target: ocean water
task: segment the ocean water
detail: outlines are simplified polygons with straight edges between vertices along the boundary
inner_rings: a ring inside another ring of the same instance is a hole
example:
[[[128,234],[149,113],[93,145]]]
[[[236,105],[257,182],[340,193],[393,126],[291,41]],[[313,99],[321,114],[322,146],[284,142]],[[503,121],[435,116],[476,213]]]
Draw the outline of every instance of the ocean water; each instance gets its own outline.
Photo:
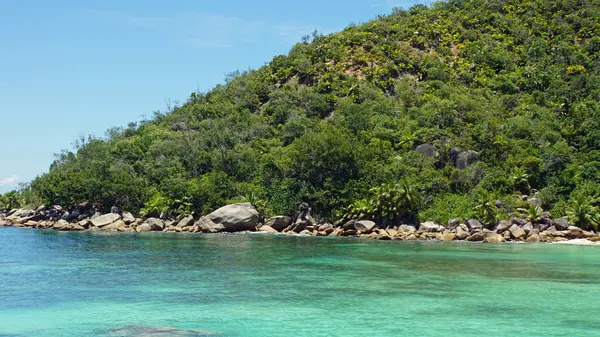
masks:
[[[0,227],[0,336],[358,336],[600,336],[600,247],[553,245],[384,242],[354,239],[249,235],[120,234],[68,233]]]

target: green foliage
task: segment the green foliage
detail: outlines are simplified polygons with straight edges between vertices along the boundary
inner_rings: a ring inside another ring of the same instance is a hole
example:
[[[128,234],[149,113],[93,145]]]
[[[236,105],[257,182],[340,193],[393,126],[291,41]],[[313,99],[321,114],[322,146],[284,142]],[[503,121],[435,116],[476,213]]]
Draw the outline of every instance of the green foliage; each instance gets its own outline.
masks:
[[[499,218],[498,210],[493,200],[489,194],[483,193],[477,198],[474,208],[479,218],[482,220],[490,227],[494,226],[497,222]]]
[[[109,130],[104,138],[81,138],[73,150],[60,153],[47,172],[33,180],[30,187],[19,192],[20,201],[8,204],[58,204],[68,208],[86,201],[105,211],[114,205],[143,214],[206,214],[244,194],[264,214],[293,214],[299,202],[309,202],[316,216],[333,219],[345,209],[347,217],[370,217],[384,223],[406,218],[444,221],[456,217],[477,216],[489,224],[523,206],[513,198],[513,194],[530,194],[535,188],[543,196],[544,208],[559,216],[565,213],[568,199],[593,195],[600,185],[600,27],[597,23],[598,2],[582,0],[497,1],[455,0],[401,10],[327,36],[315,33],[259,69],[229,74],[224,83],[205,93],[192,93],[186,103],[155,114],[152,119]],[[453,148],[478,151],[480,161],[463,170],[456,169],[450,154]],[[413,151],[419,144],[432,144],[440,156],[431,159]],[[496,210],[490,198],[477,201],[478,191],[490,191],[507,206]],[[418,207],[407,200],[406,191],[418,198]],[[395,185],[404,180],[410,188]]]
[[[22,200],[20,195],[18,191],[17,190],[13,190],[2,195],[0,195],[0,210],[9,211],[13,209],[21,207],[22,203]]]
[[[370,197],[356,201],[339,214],[343,219],[356,219],[365,218],[374,220],[381,224],[396,223],[399,221],[407,221],[411,222],[415,221],[421,204],[420,195],[415,189],[405,182],[392,185],[382,185],[370,189]]]
[[[177,216],[184,216],[191,215],[194,213],[192,209],[193,206],[188,196],[181,199],[171,199],[163,195],[160,191],[154,190],[150,198],[139,212],[141,216],[146,217],[154,216],[152,217]]]
[[[528,209],[526,217],[529,222],[534,223],[532,224],[538,223],[542,220],[543,210],[540,206],[530,205]]]
[[[568,221],[572,224],[585,230],[593,230],[597,231],[600,224],[600,208],[596,205],[599,201],[599,200],[592,198],[580,196],[570,201],[566,212]]]

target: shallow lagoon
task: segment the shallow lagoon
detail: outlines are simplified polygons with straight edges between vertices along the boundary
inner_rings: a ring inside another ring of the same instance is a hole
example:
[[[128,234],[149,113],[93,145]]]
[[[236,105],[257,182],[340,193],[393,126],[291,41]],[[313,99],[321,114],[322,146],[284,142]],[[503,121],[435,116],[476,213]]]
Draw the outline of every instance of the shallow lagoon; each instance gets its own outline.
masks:
[[[248,235],[122,234],[68,233],[0,227],[0,336],[369,336],[600,336],[600,247],[539,244],[497,244],[379,241],[337,238]]]

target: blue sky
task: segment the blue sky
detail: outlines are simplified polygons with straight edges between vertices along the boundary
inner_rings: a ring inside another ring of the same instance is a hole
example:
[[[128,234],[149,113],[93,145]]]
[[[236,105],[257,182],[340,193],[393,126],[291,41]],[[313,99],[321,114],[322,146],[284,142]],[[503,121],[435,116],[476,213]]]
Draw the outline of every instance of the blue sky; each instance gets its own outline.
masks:
[[[166,101],[184,101],[194,90],[206,91],[224,80],[226,74],[232,71],[259,67],[278,54],[284,54],[303,36],[316,29],[324,33],[339,31],[352,22],[360,23],[390,12],[393,7],[408,8],[418,1],[388,0],[345,0],[265,1],[255,2],[236,0],[209,1],[193,0],[156,1],[152,0],[105,0],[101,1],[79,0],[21,0],[17,1],[0,1],[0,125],[0,193],[10,190],[20,182],[26,182],[46,171],[57,153],[64,149],[71,149],[74,141],[81,135],[103,136],[107,129],[151,116],[154,110],[166,110]]]

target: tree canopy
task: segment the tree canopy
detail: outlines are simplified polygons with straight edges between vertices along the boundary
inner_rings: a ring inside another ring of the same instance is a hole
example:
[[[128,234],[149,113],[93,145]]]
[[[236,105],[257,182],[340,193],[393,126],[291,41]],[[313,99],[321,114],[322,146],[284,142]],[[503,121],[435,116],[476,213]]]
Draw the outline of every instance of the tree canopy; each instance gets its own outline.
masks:
[[[315,33],[294,46],[287,55],[279,55],[260,69],[228,75],[226,82],[205,93],[192,92],[186,103],[146,120],[108,131],[106,137],[82,139],[73,150],[59,155],[46,174],[36,177],[26,189],[23,202],[58,204],[68,208],[86,201],[106,210],[115,205],[135,212],[206,213],[228,202],[242,200],[260,201],[266,214],[291,214],[299,202],[308,202],[319,217],[334,219],[372,199],[377,201],[382,217],[402,217],[402,212],[430,220],[446,221],[451,217],[492,216],[490,200],[502,201],[501,215],[523,206],[513,195],[538,193],[543,208],[557,215],[565,215],[570,198],[595,196],[600,190],[600,5],[594,0],[451,0],[394,12],[326,36]],[[478,161],[464,169],[456,168],[452,152],[454,148],[478,153]],[[404,196],[389,206],[373,191],[420,196],[418,202],[408,205]],[[432,145],[438,156],[426,156],[414,150],[421,144]],[[15,196],[11,196],[3,204],[14,205]],[[475,208],[484,195],[487,202]]]

